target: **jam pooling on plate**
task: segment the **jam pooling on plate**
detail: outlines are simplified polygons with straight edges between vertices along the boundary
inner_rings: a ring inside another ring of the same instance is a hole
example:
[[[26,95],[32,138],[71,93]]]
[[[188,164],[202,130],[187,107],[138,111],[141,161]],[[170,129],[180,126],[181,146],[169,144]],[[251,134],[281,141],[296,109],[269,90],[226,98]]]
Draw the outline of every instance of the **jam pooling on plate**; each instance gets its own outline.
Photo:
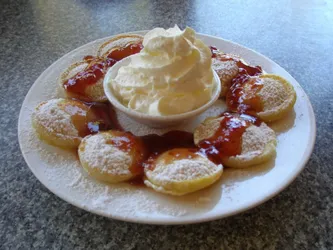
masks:
[[[124,58],[129,56],[140,52],[143,48],[143,47],[142,43],[135,43],[133,44],[129,44],[124,47],[112,50],[107,56],[107,58],[111,58],[116,60],[118,61]]]
[[[105,58],[89,56],[85,56],[83,61],[88,64],[86,68],[64,82],[63,85],[66,91],[72,93],[88,98],[86,91],[86,87],[90,86],[95,84],[103,78],[106,73],[107,69],[114,65],[116,62],[116,60],[111,58]]]
[[[217,164],[223,163],[224,158],[241,154],[242,148],[242,136],[245,131],[249,126],[253,124],[259,126],[261,122],[256,118],[248,115],[242,114],[241,115],[228,113],[225,113],[221,116],[225,118],[220,121],[220,125],[212,137],[200,141],[198,147],[200,148],[199,152],[205,155],[212,161]]]

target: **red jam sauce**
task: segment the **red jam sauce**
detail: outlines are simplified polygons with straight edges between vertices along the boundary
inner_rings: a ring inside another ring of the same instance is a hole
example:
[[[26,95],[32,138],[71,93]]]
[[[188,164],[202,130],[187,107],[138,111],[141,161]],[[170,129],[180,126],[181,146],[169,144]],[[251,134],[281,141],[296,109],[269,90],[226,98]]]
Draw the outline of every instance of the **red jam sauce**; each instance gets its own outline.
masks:
[[[221,54],[221,51],[217,49],[217,48],[213,46],[209,46],[210,49],[212,54],[212,58],[216,58],[217,56]]]
[[[123,151],[128,152],[132,155],[134,155],[136,160],[136,162],[134,162],[130,168],[130,170],[133,175],[137,175],[142,176],[143,174],[143,170],[142,163],[144,160],[146,156],[146,150],[140,138],[133,135],[133,134],[129,132],[117,131],[113,131],[116,135],[106,142],[113,145]]]
[[[108,69],[116,63],[116,59],[108,58],[104,59],[104,58],[90,56],[86,56],[83,61],[88,64],[84,70],[79,72],[75,75],[64,82],[63,85],[66,91],[80,96],[84,97],[85,100],[89,99],[89,96],[87,96],[86,89],[89,86],[95,84],[102,79],[106,73]]]
[[[143,48],[143,47],[142,43],[137,43],[135,44],[130,44],[124,47],[113,50],[107,55],[107,58],[111,58],[118,61],[129,56],[140,52]]]
[[[254,115],[259,112],[263,110],[263,106],[259,97],[258,94],[262,87],[263,86],[262,81],[258,76],[262,74],[262,68],[259,66],[251,66],[246,64],[239,58],[235,57],[222,53],[215,47],[211,46],[212,58],[215,58],[221,61],[234,61],[238,67],[239,71],[235,78],[232,81],[231,86],[227,93],[226,98],[226,102],[229,109],[234,112],[243,113]]]
[[[140,52],[143,47],[142,42],[137,44],[130,44],[122,48],[116,49],[110,52],[106,58],[100,57],[95,57],[89,55],[83,58],[83,61],[88,64],[85,69],[79,72],[75,75],[64,82],[63,85],[66,91],[80,97],[84,100],[89,101],[90,99],[86,92],[86,88],[91,85],[93,85],[100,81],[105,75],[108,69],[114,65],[118,61],[126,57]]]
[[[166,133],[162,135],[152,134],[147,135],[138,137],[141,141],[144,149],[144,156],[141,161],[136,166],[137,168],[141,168],[141,172],[142,174],[129,181],[130,184],[137,185],[143,185],[143,173],[145,168],[153,170],[155,166],[155,159],[160,155],[165,152],[169,150],[174,149],[172,153],[174,157],[178,159],[182,157],[186,158],[190,156],[184,152],[183,147],[197,153],[198,150],[195,145],[193,139],[193,134],[188,132],[175,130]]]
[[[176,131],[171,131],[164,134],[160,136],[161,135],[152,134],[141,137],[146,148],[149,156],[143,163],[143,167],[153,170],[155,160],[158,156],[166,151],[177,148],[196,148],[193,139],[193,134],[188,132],[174,130]]]
[[[239,115],[229,113],[225,113],[221,115],[225,118],[221,120],[220,125],[212,137],[203,140],[199,143],[198,147],[200,148],[199,152],[205,155],[212,161],[217,164],[223,163],[223,159],[227,157],[234,156],[240,154],[242,149],[242,136],[245,131],[251,124],[260,125],[261,121],[256,118],[248,115],[243,114]]]
[[[256,76],[251,76],[245,73],[240,73],[237,77],[232,80],[232,84],[229,91],[227,92],[226,99],[226,103],[229,109],[234,112],[242,113],[246,113],[251,115],[255,115],[259,112],[263,110],[263,105],[261,100],[258,94],[263,87],[263,83],[262,79]],[[244,69],[240,70],[244,72]]]

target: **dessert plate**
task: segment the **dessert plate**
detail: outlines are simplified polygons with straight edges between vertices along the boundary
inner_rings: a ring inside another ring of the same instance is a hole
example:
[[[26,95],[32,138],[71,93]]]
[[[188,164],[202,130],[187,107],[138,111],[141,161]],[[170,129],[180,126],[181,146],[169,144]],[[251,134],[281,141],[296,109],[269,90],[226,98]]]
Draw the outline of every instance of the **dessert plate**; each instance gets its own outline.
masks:
[[[301,87],[293,77],[275,62],[254,51],[229,41],[207,35],[197,34],[207,45],[213,45],[225,52],[238,54],[251,64],[260,65],[268,73],[277,74],[287,79],[294,87],[297,94],[297,100],[293,110],[283,119],[268,125],[277,133],[278,142],[276,157],[267,163],[246,169],[225,169],[221,179],[215,184],[208,188],[192,194],[180,197],[174,197],[158,193],[145,187],[132,185],[125,183],[112,185],[98,182],[85,175],[81,168],[76,154],[46,144],[38,139],[31,125],[31,113],[39,102],[58,97],[57,90],[57,80],[62,71],[75,62],[81,60],[83,56],[96,54],[98,47],[110,37],[97,40],[82,46],[68,53],[54,63],[41,74],[29,91],[22,105],[19,117],[18,128],[18,134],[21,150],[27,164],[38,179],[52,192],[64,200],[87,211],[115,219],[132,222],[154,224],[179,224],[194,223],[218,219],[236,214],[254,207],[268,200],[288,186],[302,170],[307,162],[313,149],[315,138],[315,117],[309,99]],[[166,132],[166,129],[151,129],[132,120],[122,113],[118,113],[118,119],[123,127],[137,135]],[[218,100],[215,105],[192,121],[177,127],[168,130],[180,129],[190,131],[206,117],[221,114],[225,109],[224,101]],[[133,33],[144,34],[145,30]]]

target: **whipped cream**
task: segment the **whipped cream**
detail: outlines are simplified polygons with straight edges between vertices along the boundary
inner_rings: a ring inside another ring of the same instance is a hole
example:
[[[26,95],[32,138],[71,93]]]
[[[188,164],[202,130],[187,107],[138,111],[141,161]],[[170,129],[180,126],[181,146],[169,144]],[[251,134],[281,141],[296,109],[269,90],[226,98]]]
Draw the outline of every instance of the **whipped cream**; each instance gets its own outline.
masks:
[[[115,94],[122,104],[134,110],[151,115],[162,116],[183,113],[194,110],[208,102],[211,98],[214,87],[213,74],[211,67],[211,51],[202,41],[196,38],[194,30],[187,27],[184,31],[180,30],[178,26],[166,30],[162,28],[156,28],[148,32],[144,37],[143,44],[144,48],[140,53],[130,56],[130,63],[126,66],[121,67],[118,72],[116,77],[111,81],[111,86]]]

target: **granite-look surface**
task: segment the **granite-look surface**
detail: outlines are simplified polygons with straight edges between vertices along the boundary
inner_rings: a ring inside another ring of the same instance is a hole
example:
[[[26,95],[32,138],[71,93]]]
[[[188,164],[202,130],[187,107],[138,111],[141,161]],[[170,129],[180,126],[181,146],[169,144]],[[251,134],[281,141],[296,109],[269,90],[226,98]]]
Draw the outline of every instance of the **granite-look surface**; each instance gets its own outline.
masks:
[[[333,116],[333,5],[332,1],[317,0],[247,1],[191,1],[187,0],[161,1],[138,0],[134,1],[76,1],[72,0],[54,1],[0,1],[0,70],[1,74],[0,91],[0,139],[0,249],[278,249],[333,249],[333,154],[332,150]],[[31,173],[20,152],[17,137],[17,120],[21,104],[30,87],[41,72],[62,55],[92,40],[122,32],[147,29],[158,26],[169,27],[177,23],[182,27],[191,26],[197,31],[226,38],[251,48],[269,57],[286,69],[298,80],[310,97],[316,114],[318,131],[314,152],[304,171],[285,191],[266,203],[245,213],[229,218],[202,224],[183,226],[161,226],[139,225],[112,220],[88,213],[64,202],[48,191]]]

